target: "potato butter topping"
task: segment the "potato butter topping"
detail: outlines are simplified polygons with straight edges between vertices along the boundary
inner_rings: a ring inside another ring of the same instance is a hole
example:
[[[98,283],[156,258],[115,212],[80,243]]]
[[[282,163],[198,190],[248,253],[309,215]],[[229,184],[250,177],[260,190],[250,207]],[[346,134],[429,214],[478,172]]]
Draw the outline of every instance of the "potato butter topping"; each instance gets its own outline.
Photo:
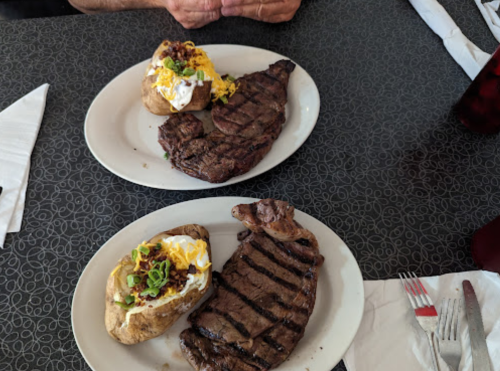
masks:
[[[171,236],[156,243],[149,243],[145,241],[138,245],[131,253],[131,259],[135,266],[127,271],[126,283],[131,293],[124,298],[115,296],[115,303],[123,309],[128,311],[127,316],[127,324],[131,313],[139,313],[142,309],[156,307],[176,298],[184,296],[189,290],[196,286],[200,291],[206,286],[208,279],[207,270],[211,265],[207,249],[207,243],[201,239],[195,240],[189,236]],[[111,274],[113,277],[122,266],[118,266]]]
[[[223,78],[215,71],[215,67],[205,51],[196,47],[194,43],[190,41],[182,43],[178,41],[172,42],[166,40],[162,43],[166,48],[162,53],[157,61],[154,61],[153,67],[148,73],[148,75],[158,75],[156,82],[152,84],[152,88],[157,90],[171,105],[176,110],[180,110],[186,106],[191,100],[195,87],[203,85],[203,81],[211,81],[212,85],[211,92],[214,102],[221,98],[222,102],[227,103],[227,98],[233,95],[237,88],[232,77]]]

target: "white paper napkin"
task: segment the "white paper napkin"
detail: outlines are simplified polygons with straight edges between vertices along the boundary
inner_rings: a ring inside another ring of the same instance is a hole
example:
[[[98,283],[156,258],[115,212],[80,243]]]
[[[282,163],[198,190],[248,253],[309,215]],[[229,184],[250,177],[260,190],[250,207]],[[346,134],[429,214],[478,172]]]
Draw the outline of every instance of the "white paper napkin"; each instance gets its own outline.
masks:
[[[471,79],[474,79],[487,62],[491,55],[482,51],[467,38],[463,34],[453,20],[442,6],[435,0],[409,0],[412,5],[423,19],[433,31],[443,39],[444,45],[450,54],[454,59],[464,70]]]
[[[44,84],[27,95],[17,101],[0,113],[0,185],[3,189],[0,199],[0,248],[3,245],[6,233],[19,231],[21,226],[30,165],[30,158],[38,133],[45,107],[48,84]]]
[[[497,12],[499,8],[500,4],[498,0],[485,3],[482,3],[481,0],[475,0],[476,3],[488,26],[496,39],[500,42],[500,18]]]
[[[427,338],[415,318],[414,313],[399,280],[364,281],[365,299],[364,315],[358,332],[344,358],[348,371],[432,371],[432,360]],[[500,371],[500,278],[499,274],[483,271],[474,271],[422,278],[422,280],[439,313],[443,298],[463,298],[462,281],[466,279],[470,280],[474,288],[480,305],[492,368],[495,371]],[[469,336],[465,310],[461,311],[462,360],[460,366],[461,371],[473,371]],[[447,364],[440,360],[440,371],[449,371]]]

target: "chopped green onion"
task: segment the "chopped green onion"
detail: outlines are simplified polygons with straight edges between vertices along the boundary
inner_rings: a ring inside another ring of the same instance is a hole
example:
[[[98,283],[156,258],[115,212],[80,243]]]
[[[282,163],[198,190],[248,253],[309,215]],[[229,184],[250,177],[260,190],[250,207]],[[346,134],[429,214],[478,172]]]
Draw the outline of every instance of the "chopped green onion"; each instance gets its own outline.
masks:
[[[223,96],[221,96],[220,99],[225,105],[226,103],[227,105],[228,101],[227,97]]]
[[[145,255],[149,255],[150,251],[147,247],[141,245],[138,250]]]
[[[197,72],[194,69],[190,68],[185,68],[182,72],[183,75],[187,76],[191,76],[195,74]]]
[[[168,260],[167,261],[163,261],[160,265],[159,268],[160,274],[161,272],[164,276],[165,271],[165,267]]]
[[[128,304],[134,303],[136,298],[134,298],[136,297],[132,295],[128,295],[125,299],[125,302]]]
[[[141,282],[141,277],[140,277],[136,275],[130,274],[128,275],[127,276],[127,283],[129,287],[133,287]]]
[[[162,245],[159,241],[156,245],[155,249],[158,250],[160,250],[162,247]]]
[[[115,301],[115,304],[122,308],[122,309],[127,310],[132,309],[135,305],[135,303],[133,303],[129,305],[127,305],[121,302]]]
[[[226,80],[231,81],[229,82],[234,82],[235,80],[235,78],[233,76],[229,75],[227,75]]]
[[[162,275],[161,275],[159,270],[157,269],[151,269],[148,273],[149,278],[154,281],[154,282],[159,281],[162,279]]]
[[[154,287],[146,289],[139,294],[142,296],[146,296],[148,295],[152,297],[156,297],[159,294],[160,290],[158,288]]]
[[[165,58],[163,62],[164,63],[164,67],[169,69],[173,69],[175,65],[175,64],[171,57],[169,57],[169,56]]]
[[[166,263],[165,268],[165,276],[167,279],[169,275],[170,265],[171,267],[171,262],[168,260],[166,260],[165,263]]]
[[[155,281],[149,278],[147,280],[147,284],[149,288],[150,286],[150,288],[154,287],[155,283]]]
[[[161,288],[170,280],[167,278],[164,279],[160,281],[158,281],[155,283],[155,287],[160,288]]]
[[[133,251],[132,249],[131,256],[132,260],[135,262],[137,258],[138,254],[137,250],[135,248]]]
[[[166,151],[163,157],[164,157],[167,161],[169,157],[169,153],[167,152]]]
[[[203,81],[204,81],[204,71],[202,70],[198,70],[197,73],[197,79]]]

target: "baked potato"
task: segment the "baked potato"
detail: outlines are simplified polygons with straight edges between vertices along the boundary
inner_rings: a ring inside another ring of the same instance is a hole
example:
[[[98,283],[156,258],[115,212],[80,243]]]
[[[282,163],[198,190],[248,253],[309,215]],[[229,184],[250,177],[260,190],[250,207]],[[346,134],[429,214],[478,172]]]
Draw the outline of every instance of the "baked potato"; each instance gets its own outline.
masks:
[[[236,89],[233,79],[223,79],[215,70],[213,64],[204,51],[196,46],[191,42],[185,42],[164,40],[155,51],[151,60],[146,69],[141,86],[141,96],[143,104],[151,113],[158,115],[169,115],[176,112],[197,111],[204,109],[209,104],[211,97],[214,101],[221,98],[224,102]]]
[[[163,334],[180,316],[192,308],[203,296],[209,288],[211,281],[211,251],[208,231],[200,225],[192,224],[178,227],[158,234],[149,240],[142,243],[129,254],[123,257],[108,278],[105,299],[105,326],[111,337],[123,344],[134,344],[148,340]]]

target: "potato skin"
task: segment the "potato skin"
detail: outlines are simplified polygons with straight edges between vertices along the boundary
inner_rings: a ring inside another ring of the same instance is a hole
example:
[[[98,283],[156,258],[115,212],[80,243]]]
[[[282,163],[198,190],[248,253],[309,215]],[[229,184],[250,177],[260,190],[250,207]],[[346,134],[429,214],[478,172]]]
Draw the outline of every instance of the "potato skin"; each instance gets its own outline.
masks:
[[[157,65],[163,51],[168,48],[169,42],[168,40],[164,40],[155,51],[153,55],[150,63],[147,68],[141,84],[141,96],[143,104],[147,110],[156,115],[165,116],[173,113],[170,108],[170,104],[155,88],[151,88],[151,85],[156,82],[156,75],[147,75],[153,65]],[[178,112],[196,111],[203,110],[208,104],[210,100],[212,83],[211,81],[204,81],[203,86],[196,86],[194,90],[191,102]]]
[[[125,321],[127,312],[115,304],[114,295],[118,288],[116,278],[119,272],[113,276],[109,276],[106,287],[105,320],[105,325],[107,330],[111,337],[120,342],[127,345],[136,344],[153,338],[162,334],[181,316],[192,308],[204,295],[210,286],[212,277],[212,266],[208,270],[208,280],[207,284],[203,290],[192,289],[183,297],[172,301],[156,308],[148,308],[139,313],[131,315],[128,327],[121,327]],[[178,227],[158,234],[151,238],[149,242],[155,243],[168,236],[181,235],[186,235],[190,236],[194,239],[203,239],[207,244],[207,251],[211,262],[211,249],[209,241],[209,233],[203,226],[193,224]],[[132,272],[135,265],[131,258],[129,253],[118,262],[123,266],[127,273]]]
[[[174,114],[171,109],[171,104],[158,92],[156,88],[150,88],[156,81],[157,75],[145,75],[142,81],[141,92],[142,103],[147,110],[156,115],[163,116]],[[192,98],[189,104],[177,112],[198,111],[203,110],[209,103],[211,96],[210,90],[211,91],[212,81],[204,81],[202,86],[196,86],[194,89]]]

